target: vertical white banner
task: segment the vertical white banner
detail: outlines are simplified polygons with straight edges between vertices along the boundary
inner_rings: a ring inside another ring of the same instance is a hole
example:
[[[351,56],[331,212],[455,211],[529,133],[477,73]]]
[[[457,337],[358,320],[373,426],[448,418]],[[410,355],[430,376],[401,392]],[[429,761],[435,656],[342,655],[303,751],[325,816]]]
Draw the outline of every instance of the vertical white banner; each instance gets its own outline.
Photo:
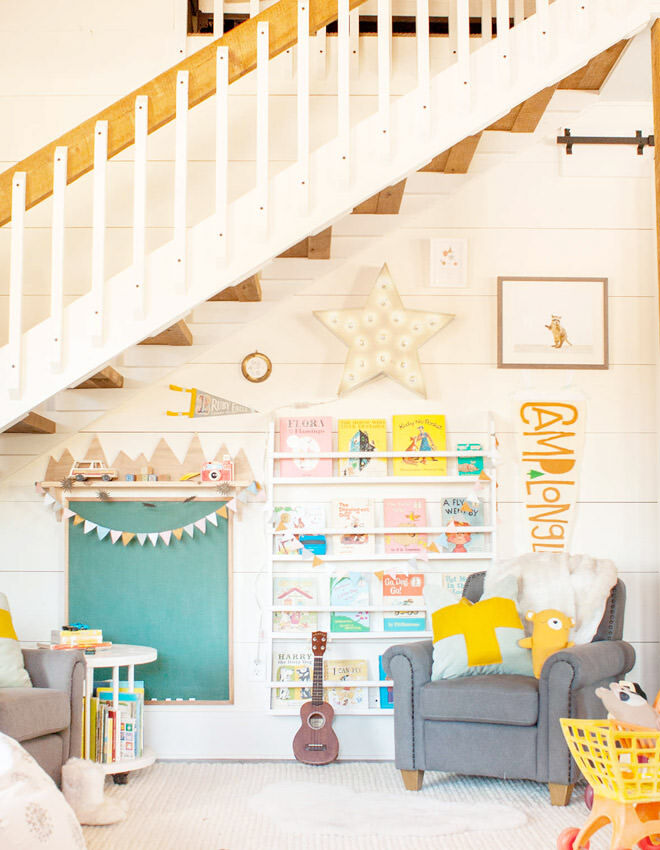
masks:
[[[515,401],[515,420],[517,435],[517,447],[527,530],[527,550],[533,552],[569,552],[572,531],[574,525],[585,430],[586,403],[581,399],[536,400]]]

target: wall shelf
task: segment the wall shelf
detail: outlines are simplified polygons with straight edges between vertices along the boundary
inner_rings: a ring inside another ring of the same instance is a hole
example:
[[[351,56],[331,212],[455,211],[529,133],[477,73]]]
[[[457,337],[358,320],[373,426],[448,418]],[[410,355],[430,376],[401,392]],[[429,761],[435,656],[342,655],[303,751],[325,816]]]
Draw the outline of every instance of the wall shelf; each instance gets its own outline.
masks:
[[[407,572],[440,578],[455,572],[462,577],[495,558],[497,535],[495,520],[497,482],[494,466],[497,456],[493,425],[489,422],[489,448],[470,451],[432,451],[424,456],[447,459],[449,474],[458,472],[458,458],[481,458],[490,462],[488,474],[404,475],[306,476],[279,476],[280,462],[303,458],[307,460],[380,459],[389,465],[390,460],[409,457],[419,460],[419,452],[401,451],[360,452],[334,451],[303,453],[275,451],[276,437],[274,425],[269,432],[267,458],[267,487],[275,506],[322,502],[327,516],[333,500],[368,500],[381,515],[370,514],[370,525],[359,526],[353,533],[370,536],[375,548],[385,549],[384,535],[410,535],[412,526],[386,525],[380,503],[385,498],[424,498],[427,510],[426,525],[414,527],[414,534],[427,535],[427,546],[437,536],[456,531],[446,523],[434,523],[438,513],[444,512],[438,502],[459,497],[477,499],[483,525],[470,525],[469,532],[486,551],[350,552],[335,551],[347,528],[338,528],[338,522],[324,524],[320,505],[315,526],[295,527],[289,518],[287,529],[268,527],[265,534],[269,551],[270,604],[267,609],[268,670],[266,675],[270,713],[287,717],[299,713],[300,693],[312,686],[296,667],[306,668],[312,630],[326,631],[329,649],[325,659],[361,665],[361,679],[324,679],[323,688],[363,688],[354,706],[336,706],[338,716],[391,716],[393,709],[381,707],[382,688],[392,687],[391,680],[372,678],[379,671],[379,658],[388,644],[428,639],[433,633],[426,628],[416,631],[409,628],[384,629],[384,618],[395,613],[395,596],[382,600],[382,585],[376,572],[406,574],[405,563],[416,560],[417,564]],[[330,579],[343,574],[334,564],[354,565],[345,569],[364,574],[369,588],[369,603],[352,606],[328,604]],[[310,603],[282,606],[276,598],[285,580],[303,579],[316,590]],[[369,615],[369,631],[332,631],[332,614],[349,614],[358,611]],[[291,550],[303,536],[311,537],[325,535],[327,553],[317,551],[310,541],[305,558]],[[427,609],[422,597],[414,609],[426,618]],[[303,628],[299,617],[289,621],[286,614],[307,618]],[[348,488],[342,485],[365,485],[365,491]],[[316,556],[322,561],[313,568],[311,562]]]

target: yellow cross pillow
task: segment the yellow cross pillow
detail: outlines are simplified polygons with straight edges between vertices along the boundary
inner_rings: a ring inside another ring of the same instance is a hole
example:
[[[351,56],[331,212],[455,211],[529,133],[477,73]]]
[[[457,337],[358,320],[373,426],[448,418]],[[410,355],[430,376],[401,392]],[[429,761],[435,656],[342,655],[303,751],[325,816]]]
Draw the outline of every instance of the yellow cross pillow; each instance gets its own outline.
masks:
[[[0,687],[32,687],[27,671],[24,668],[23,655],[13,626],[7,598],[4,594],[0,592]]]
[[[518,640],[525,637],[524,628],[513,598],[504,595],[492,596],[473,603],[464,598],[459,599],[450,592],[442,588],[429,586],[424,593],[433,633],[433,655],[432,680],[484,674],[505,673],[533,675],[531,651],[518,646]]]

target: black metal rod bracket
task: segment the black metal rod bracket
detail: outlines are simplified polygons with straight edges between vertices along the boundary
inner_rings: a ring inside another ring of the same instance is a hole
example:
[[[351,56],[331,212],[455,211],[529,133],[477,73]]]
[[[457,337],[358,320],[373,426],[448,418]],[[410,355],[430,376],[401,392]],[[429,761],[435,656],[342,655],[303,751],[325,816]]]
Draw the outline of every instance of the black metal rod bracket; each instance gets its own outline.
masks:
[[[654,135],[643,136],[641,130],[637,130],[634,137],[600,136],[572,136],[570,128],[565,128],[564,134],[556,137],[557,144],[564,144],[566,147],[566,154],[571,156],[573,146],[578,144],[595,145],[635,145],[637,148],[637,155],[643,155],[644,147],[649,146],[654,146]]]

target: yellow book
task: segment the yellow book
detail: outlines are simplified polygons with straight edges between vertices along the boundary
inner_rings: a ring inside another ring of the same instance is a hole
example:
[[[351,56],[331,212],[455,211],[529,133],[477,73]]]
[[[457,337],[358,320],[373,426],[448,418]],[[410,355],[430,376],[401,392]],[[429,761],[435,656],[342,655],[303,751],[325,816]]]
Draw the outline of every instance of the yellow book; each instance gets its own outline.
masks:
[[[385,419],[339,419],[337,422],[338,452],[387,452],[387,432]],[[387,459],[372,459],[368,457],[360,458],[339,458],[339,476],[352,477],[358,476],[365,477],[385,476],[387,472]]]
[[[393,434],[392,439],[393,451],[418,452],[420,457],[394,458],[393,463],[393,474],[400,476],[430,476],[447,474],[447,458],[432,458],[423,456],[425,452],[446,451],[446,428],[444,415],[411,414],[411,415],[393,415]]]

